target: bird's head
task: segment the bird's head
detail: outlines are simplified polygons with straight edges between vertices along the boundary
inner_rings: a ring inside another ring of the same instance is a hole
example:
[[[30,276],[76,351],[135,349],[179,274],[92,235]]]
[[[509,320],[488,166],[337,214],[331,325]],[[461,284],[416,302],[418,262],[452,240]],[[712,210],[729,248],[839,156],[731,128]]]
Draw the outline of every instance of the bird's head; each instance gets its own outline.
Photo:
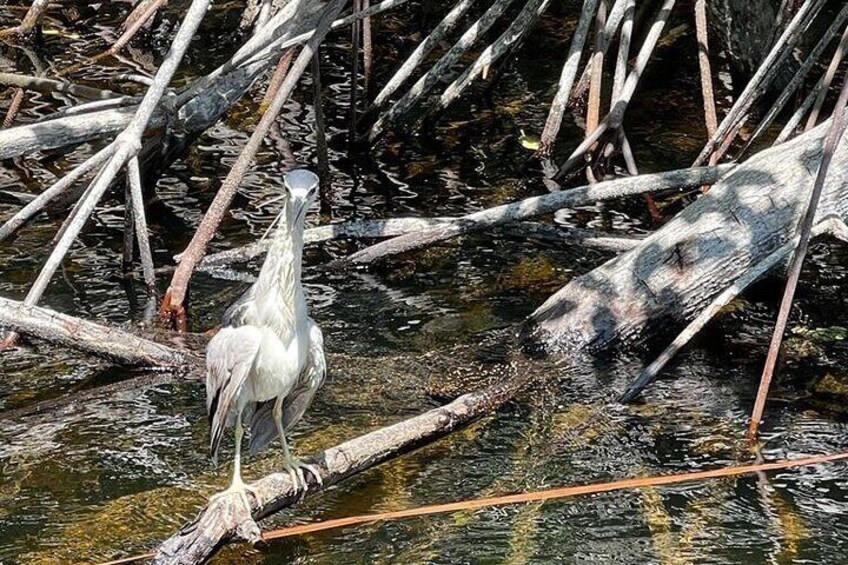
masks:
[[[288,201],[286,208],[289,227],[302,226],[306,213],[318,197],[319,191],[319,177],[311,171],[304,169],[296,169],[287,173],[284,178],[284,184]]]

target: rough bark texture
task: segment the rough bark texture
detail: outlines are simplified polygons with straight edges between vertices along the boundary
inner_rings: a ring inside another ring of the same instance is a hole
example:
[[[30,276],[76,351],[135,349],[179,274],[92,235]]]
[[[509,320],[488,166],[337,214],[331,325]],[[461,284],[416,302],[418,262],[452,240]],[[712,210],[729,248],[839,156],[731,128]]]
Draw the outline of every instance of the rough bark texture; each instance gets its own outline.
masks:
[[[805,210],[821,156],[822,142],[828,125],[822,125],[789,143],[761,152],[721,180],[705,195],[634,249],[575,279],[549,299],[529,319],[524,332],[526,350],[532,354],[572,355],[580,351],[598,349],[620,343],[633,344],[649,335],[691,319],[727,286],[794,236],[797,225]],[[848,208],[848,141],[843,140],[837,149],[824,189],[817,219],[833,215],[843,219]]]
[[[157,343],[116,328],[111,328],[36,306],[27,306],[20,302],[0,298],[0,327],[20,334],[96,355],[129,366],[142,366],[172,370],[187,369],[196,360],[192,356],[179,350]]]
[[[417,416],[377,430],[346,442],[318,454],[313,461],[320,470],[323,480],[323,488],[319,486],[308,473],[309,489],[306,494],[313,494],[362,471],[437,440],[491,412],[510,399],[523,384],[527,378],[508,378],[501,383],[479,391],[463,395],[450,403]],[[237,537],[253,541],[259,541],[259,530],[254,522],[300,500],[302,494],[292,483],[288,473],[273,473],[251,484],[259,499],[251,495],[251,516],[236,496],[219,498],[201,510],[199,516],[160,546],[152,563],[176,565],[203,563],[210,557],[221,543]]]

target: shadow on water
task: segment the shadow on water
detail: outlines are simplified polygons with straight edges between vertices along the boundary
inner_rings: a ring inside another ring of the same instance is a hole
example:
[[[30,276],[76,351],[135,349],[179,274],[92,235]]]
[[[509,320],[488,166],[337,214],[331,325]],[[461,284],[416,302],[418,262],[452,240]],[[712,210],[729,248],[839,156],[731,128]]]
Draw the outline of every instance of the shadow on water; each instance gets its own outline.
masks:
[[[495,415],[430,447],[363,474],[268,521],[271,526],[531,489],[734,464],[745,457],[740,444],[770,330],[780,282],[770,279],[739,300],[667,372],[642,403],[622,408],[611,401],[641,369],[653,350],[605,357],[590,364],[567,367],[538,361],[535,387]],[[219,562],[380,563],[728,563],[841,562],[848,547],[848,487],[841,467],[833,466],[711,482],[371,525],[276,542],[258,549],[225,549]],[[387,269],[341,275],[305,274],[309,301],[333,355],[327,384],[295,434],[295,450],[306,454],[436,405],[436,398],[474,384],[450,378],[475,351],[479,332],[518,323],[564,283],[605,260],[603,254],[498,233],[475,236],[391,261]],[[0,562],[43,563],[91,562],[147,549],[192,516],[204,498],[227,482],[229,468],[213,469],[208,460],[204,392],[200,383],[179,383],[128,393],[47,414],[4,421],[0,434]],[[554,13],[542,21],[518,56],[497,74],[497,88],[483,88],[421,134],[392,136],[369,156],[347,156],[348,47],[346,34],[335,33],[323,53],[326,112],[330,132],[332,217],[319,222],[378,217],[455,215],[545,191],[518,140],[520,130],[535,131],[543,122],[552,90],[551,68],[559,67],[570,32],[560,24],[574,15]],[[766,455],[771,458],[839,451],[848,437],[844,414],[846,350],[839,342],[801,333],[786,359],[784,377],[767,414]],[[255,122],[262,89],[257,88],[158,181],[150,226],[156,264],[165,266],[184,247]],[[641,169],[654,172],[687,165],[705,136],[698,124],[697,68],[686,62],[669,69],[668,61],[694,61],[691,32],[659,52],[656,65],[627,119]],[[119,277],[122,217],[119,197],[106,199],[44,298],[47,306],[105,323],[124,325],[141,321],[144,289],[127,290]],[[284,162],[317,167],[310,88],[304,85],[281,113],[278,130],[261,149],[213,246],[215,251],[250,242],[264,232],[276,212],[256,205],[279,193]],[[42,345],[3,354],[0,409],[10,410],[73,391],[126,378],[131,373],[76,354]],[[844,250],[819,243],[812,250],[794,323],[810,328],[839,326],[846,310]],[[57,69],[102,50],[114,36],[128,5],[110,3],[76,24],[59,19],[51,24],[63,33],[48,36],[42,57]],[[0,250],[0,296],[21,297],[35,276],[63,214],[40,218]],[[112,78],[130,68],[149,72],[163,55],[181,3],[172,3],[162,23],[128,50],[126,62],[105,58],[77,78],[87,84],[113,87]],[[0,191],[35,193],[89,152],[83,147],[64,155],[46,154],[5,163],[0,172]],[[191,77],[221,61],[235,43],[236,3],[217,3],[182,72]],[[636,235],[652,227],[639,198],[570,210],[559,218],[578,226]],[[415,43],[420,9],[412,7],[379,20],[375,75],[382,80]],[[210,328],[245,286],[198,273],[191,292],[194,330]],[[68,100],[29,93],[20,120],[30,122],[67,104]],[[306,250],[310,265],[349,253],[356,244],[336,241]],[[281,467],[281,455],[272,448],[247,464],[245,476],[256,477]],[[33,73],[33,63],[24,53],[4,47],[1,71]],[[578,140],[582,131],[568,122],[561,139]],[[0,28],[16,20],[18,11],[2,8]],[[0,219],[17,207],[0,200]]]

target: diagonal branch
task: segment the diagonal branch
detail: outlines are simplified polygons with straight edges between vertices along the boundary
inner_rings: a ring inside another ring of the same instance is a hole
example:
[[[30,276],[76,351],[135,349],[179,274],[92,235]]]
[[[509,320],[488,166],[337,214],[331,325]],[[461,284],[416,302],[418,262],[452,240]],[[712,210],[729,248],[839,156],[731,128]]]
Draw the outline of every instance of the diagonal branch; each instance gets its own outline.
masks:
[[[826,138],[819,167],[807,208],[799,227],[799,241],[791,261],[785,289],[755,402],[748,431],[748,440],[752,442],[756,440],[777,359],[806,253],[817,209],[834,152],[841,141],[845,130],[845,109],[848,104],[848,75],[844,79],[840,94]]]
[[[310,63],[318,46],[327,34],[334,19],[346,4],[346,0],[334,0],[327,4],[315,32],[301,51],[247,143],[220,188],[190,243],[184,252],[160,307],[160,318],[167,324],[174,324],[183,332],[187,327],[186,314],[184,305],[189,281],[197,265],[203,257],[208,246],[227,210],[244,175],[250,166],[261,144],[284,104],[288,99],[306,68]]]
[[[263,518],[297,502],[304,496],[315,494],[356,474],[438,440],[484,416],[492,413],[516,395],[530,379],[530,371],[517,372],[511,363],[504,380],[485,389],[463,395],[452,402],[419,415],[350,440],[316,455],[312,459],[323,477],[323,485],[318,485],[310,474],[308,491],[302,492],[292,484],[289,473],[273,473],[251,484],[250,488],[258,497],[251,497],[250,515],[236,497],[220,497],[201,510],[198,517],[160,545],[152,562],[159,565],[204,563],[224,543],[249,536],[246,541],[259,542],[259,531],[253,520]]]
[[[397,237],[366,248],[338,262],[336,266],[371,263],[387,256],[420,249],[451,238],[483,230],[491,227],[548,213],[564,208],[583,205],[597,201],[650,192],[713,183],[734,167],[726,165],[684,169],[617,179],[529,198],[520,201],[491,208],[464,216],[457,221]]]

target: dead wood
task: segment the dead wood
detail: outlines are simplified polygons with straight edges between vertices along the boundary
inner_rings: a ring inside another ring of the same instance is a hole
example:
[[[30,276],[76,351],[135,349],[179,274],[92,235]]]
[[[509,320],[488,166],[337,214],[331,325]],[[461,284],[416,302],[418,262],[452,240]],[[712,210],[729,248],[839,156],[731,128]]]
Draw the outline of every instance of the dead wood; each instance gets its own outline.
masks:
[[[819,163],[826,126],[820,126],[790,142],[759,153],[715,184],[709,192],[647,238],[636,248],[620,255],[587,274],[575,279],[554,295],[531,316],[524,332],[525,346],[529,353],[567,356],[620,344],[633,345],[651,334],[670,329],[677,323],[692,319],[720,293],[791,238],[805,208],[812,180]],[[825,185],[817,218],[832,216],[843,218],[848,210],[848,144],[843,140],[836,153]]]
[[[23,335],[99,356],[129,366],[141,366],[171,370],[186,370],[194,361],[193,357],[181,351],[137,336],[115,328],[111,328],[36,306],[28,306],[20,302],[0,298],[0,327]]]
[[[710,167],[694,168],[622,178],[529,198],[466,215],[451,223],[404,235],[373,245],[337,262],[334,267],[342,267],[346,265],[371,263],[385,257],[419,249],[462,235],[480,231],[496,226],[552,212],[564,208],[583,205],[603,200],[656,191],[711,184],[733,168],[731,164]]]
[[[510,365],[500,383],[479,391],[463,395],[448,404],[390,426],[379,429],[336,446],[307,459],[317,466],[323,479],[323,486],[319,486],[310,475],[308,492],[302,493],[293,485],[288,473],[273,473],[251,484],[258,497],[251,496],[251,507],[248,512],[237,497],[221,497],[202,509],[198,517],[160,545],[152,562],[158,564],[193,564],[205,562],[222,543],[235,539],[245,539],[252,542],[260,541],[259,529],[253,520],[259,520],[299,501],[303,495],[311,495],[365,470],[435,441],[494,411],[508,401],[519,391],[529,378],[527,373],[516,375],[514,366]]]

